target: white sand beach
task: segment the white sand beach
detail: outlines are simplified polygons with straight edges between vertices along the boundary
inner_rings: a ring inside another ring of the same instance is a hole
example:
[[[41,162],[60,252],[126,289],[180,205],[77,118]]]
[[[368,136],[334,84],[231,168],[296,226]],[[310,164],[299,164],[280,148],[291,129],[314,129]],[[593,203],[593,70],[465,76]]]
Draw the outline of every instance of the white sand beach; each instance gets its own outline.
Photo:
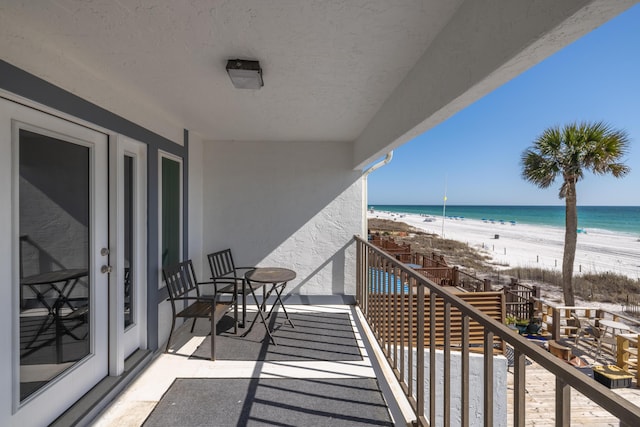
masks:
[[[537,267],[561,271],[564,240],[564,228],[504,223],[497,222],[493,223],[479,220],[445,218],[444,223],[444,237],[450,239],[464,242],[475,248],[480,249],[493,258],[493,262],[503,267]],[[599,230],[586,230],[586,233],[578,233],[578,239],[574,274],[611,272],[635,279],[640,279],[640,239],[636,236],[621,234]],[[369,212],[368,217],[400,221],[433,234],[442,235],[443,227],[443,217],[429,217],[435,221],[425,222],[425,217],[419,215],[401,214],[379,211]]]

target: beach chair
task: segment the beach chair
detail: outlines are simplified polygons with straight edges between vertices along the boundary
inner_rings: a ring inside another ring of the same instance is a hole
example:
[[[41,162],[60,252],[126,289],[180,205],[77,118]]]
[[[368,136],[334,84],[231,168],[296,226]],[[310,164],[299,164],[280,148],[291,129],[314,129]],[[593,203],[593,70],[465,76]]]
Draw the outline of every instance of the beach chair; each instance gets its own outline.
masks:
[[[575,344],[578,345],[579,340],[586,337],[591,337],[592,340],[594,340],[594,333],[593,331],[594,327],[587,323],[581,321],[579,317],[575,314],[572,314],[570,319],[572,324],[575,328]]]

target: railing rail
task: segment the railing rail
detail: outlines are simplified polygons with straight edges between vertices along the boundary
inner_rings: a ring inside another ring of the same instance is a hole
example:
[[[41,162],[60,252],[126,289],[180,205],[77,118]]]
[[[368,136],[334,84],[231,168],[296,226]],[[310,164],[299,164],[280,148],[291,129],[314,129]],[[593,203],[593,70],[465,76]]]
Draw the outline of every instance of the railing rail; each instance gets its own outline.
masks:
[[[499,337],[514,349],[514,397],[513,426],[524,426],[526,409],[525,392],[526,376],[525,357],[531,359],[556,377],[556,426],[570,425],[570,394],[572,387],[618,418],[624,426],[640,425],[640,407],[634,405],[557,358],[464,301],[445,287],[439,286],[356,235],[357,257],[357,302],[384,352],[416,414],[416,424],[429,425],[429,420],[435,420],[436,408],[436,395],[442,394],[444,404],[442,410],[444,425],[449,425],[451,378],[450,370],[451,350],[450,345],[451,329],[445,326],[444,371],[444,387],[440,391],[435,381],[429,380],[429,390],[425,390],[424,380],[425,370],[424,348],[425,324],[425,293],[429,293],[429,328],[435,328],[436,299],[443,299],[447,312],[453,308],[462,312],[461,381],[461,419],[464,425],[468,425],[470,399],[468,386],[469,378],[469,354],[468,341],[470,320],[484,326],[485,340],[482,349],[484,356],[484,424],[493,426],[493,364],[494,336]],[[405,294],[411,308],[413,298],[417,299],[417,310],[409,309],[406,314],[410,320],[415,315],[417,319],[417,340],[413,342],[412,321],[403,322],[404,310],[398,310],[398,301],[405,301]],[[436,378],[436,341],[430,339],[428,361],[429,379]],[[385,304],[382,298],[368,298],[374,294],[389,294]],[[393,324],[394,329],[400,328],[400,334],[386,333]],[[425,413],[425,402],[429,402],[429,419]],[[404,327],[410,328],[408,333],[404,334]],[[436,330],[431,329],[426,332],[436,334]],[[403,313],[398,320],[398,312]]]

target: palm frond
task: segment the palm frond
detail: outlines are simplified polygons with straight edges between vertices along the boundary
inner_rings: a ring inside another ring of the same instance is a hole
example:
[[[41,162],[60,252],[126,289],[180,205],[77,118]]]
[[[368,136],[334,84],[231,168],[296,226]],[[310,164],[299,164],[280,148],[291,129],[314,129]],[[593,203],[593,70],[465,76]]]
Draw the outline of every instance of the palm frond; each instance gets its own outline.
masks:
[[[524,151],[521,156],[522,176],[525,180],[531,182],[541,188],[548,188],[555,180],[558,175],[562,173],[563,179],[559,194],[560,198],[565,198],[569,181],[574,183],[583,179],[585,171],[590,171],[597,175],[610,174],[616,177],[622,177],[630,172],[630,168],[620,161],[627,154],[630,141],[626,131],[614,129],[607,123],[601,121],[592,123],[588,122],[573,122],[562,127],[558,126],[553,126],[546,129],[535,139],[531,147]]]

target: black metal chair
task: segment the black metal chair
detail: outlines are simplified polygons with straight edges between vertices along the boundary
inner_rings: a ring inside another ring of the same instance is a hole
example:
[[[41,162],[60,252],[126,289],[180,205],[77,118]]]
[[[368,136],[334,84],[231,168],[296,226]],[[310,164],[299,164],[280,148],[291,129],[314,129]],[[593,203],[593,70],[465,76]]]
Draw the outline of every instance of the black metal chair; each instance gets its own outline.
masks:
[[[234,333],[237,333],[238,312],[237,301],[237,284],[227,284],[223,286],[214,282],[198,282],[195,273],[192,261],[188,260],[163,269],[163,277],[168,290],[173,314],[171,328],[165,351],[168,352],[177,317],[188,318],[193,318],[191,332],[193,332],[197,318],[208,318],[211,323],[211,360],[215,360],[216,312],[216,307],[220,302],[219,297],[221,293],[232,293],[233,297],[227,307],[234,306]],[[200,285],[213,285],[215,295],[202,295]],[[179,302],[188,302],[186,306],[176,307]]]
[[[246,321],[246,297],[249,284],[242,274],[239,273],[240,270],[251,270],[256,267],[236,267],[232,255],[231,249],[227,249],[206,255],[207,256],[211,272],[211,280],[215,283],[223,286],[233,284],[240,287],[239,291],[242,296],[242,320],[241,327],[244,328]]]

